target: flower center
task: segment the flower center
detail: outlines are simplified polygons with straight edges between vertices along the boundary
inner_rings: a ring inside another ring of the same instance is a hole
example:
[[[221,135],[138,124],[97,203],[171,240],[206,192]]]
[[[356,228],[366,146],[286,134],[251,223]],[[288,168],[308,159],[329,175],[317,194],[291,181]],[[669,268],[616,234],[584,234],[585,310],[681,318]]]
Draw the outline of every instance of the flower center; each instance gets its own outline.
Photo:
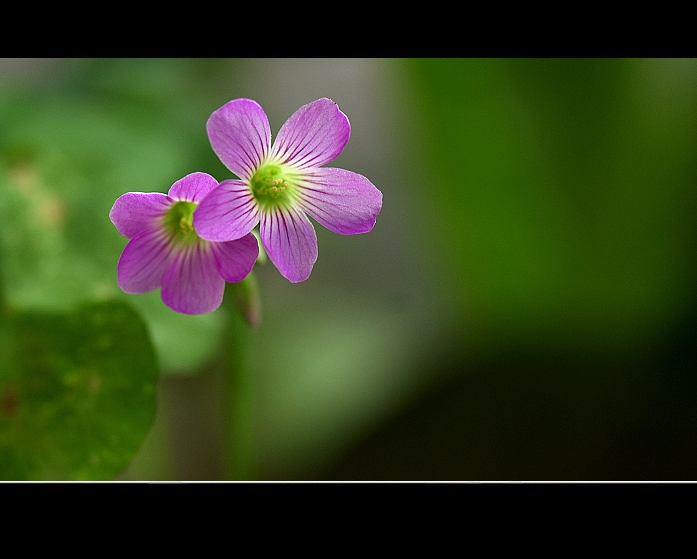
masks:
[[[183,201],[178,201],[172,205],[165,215],[163,220],[166,229],[170,234],[173,241],[183,242],[188,243],[200,240],[193,226],[193,215],[198,203]]]
[[[298,176],[286,167],[273,163],[265,163],[259,168],[250,181],[252,192],[257,202],[263,205],[284,205],[292,199],[296,181]]]

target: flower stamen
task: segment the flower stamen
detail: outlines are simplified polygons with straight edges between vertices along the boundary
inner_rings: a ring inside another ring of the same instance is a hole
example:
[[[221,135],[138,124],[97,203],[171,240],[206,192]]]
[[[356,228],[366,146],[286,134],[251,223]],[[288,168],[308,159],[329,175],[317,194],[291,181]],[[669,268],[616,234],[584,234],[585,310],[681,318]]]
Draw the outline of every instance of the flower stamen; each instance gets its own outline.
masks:
[[[272,163],[267,163],[260,167],[251,179],[250,184],[254,197],[261,205],[268,206],[287,205],[292,194],[294,185],[297,178],[294,173],[284,166]]]
[[[163,218],[163,222],[173,241],[191,243],[199,240],[193,225],[193,215],[198,204],[193,202],[183,201],[178,201],[172,205]]]

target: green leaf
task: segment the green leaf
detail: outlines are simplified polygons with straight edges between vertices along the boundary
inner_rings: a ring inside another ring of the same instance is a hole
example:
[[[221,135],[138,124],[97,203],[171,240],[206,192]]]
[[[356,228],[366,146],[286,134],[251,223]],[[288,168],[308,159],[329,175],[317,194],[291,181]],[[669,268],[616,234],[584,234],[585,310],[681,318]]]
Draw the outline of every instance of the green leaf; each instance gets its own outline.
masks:
[[[71,313],[20,312],[10,313],[6,321],[0,323],[0,469],[0,480],[112,480],[130,461],[146,436],[154,417],[158,368],[154,351],[143,322],[127,305],[118,302],[84,304]]]

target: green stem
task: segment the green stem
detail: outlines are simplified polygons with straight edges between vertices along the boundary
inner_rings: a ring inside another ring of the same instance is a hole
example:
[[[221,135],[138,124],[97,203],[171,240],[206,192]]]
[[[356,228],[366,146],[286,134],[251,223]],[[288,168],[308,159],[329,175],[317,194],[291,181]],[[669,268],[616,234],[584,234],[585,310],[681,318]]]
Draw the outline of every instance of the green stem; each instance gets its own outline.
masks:
[[[9,306],[5,298],[4,281],[4,275],[5,269],[3,266],[3,255],[0,249],[0,322],[3,322],[9,314]]]
[[[225,471],[229,480],[255,480],[254,415],[254,377],[252,371],[250,346],[253,334],[250,326],[243,316],[237,303],[237,292],[242,286],[231,283],[226,291],[225,299],[231,314],[226,334],[227,346],[225,369],[226,411]]]

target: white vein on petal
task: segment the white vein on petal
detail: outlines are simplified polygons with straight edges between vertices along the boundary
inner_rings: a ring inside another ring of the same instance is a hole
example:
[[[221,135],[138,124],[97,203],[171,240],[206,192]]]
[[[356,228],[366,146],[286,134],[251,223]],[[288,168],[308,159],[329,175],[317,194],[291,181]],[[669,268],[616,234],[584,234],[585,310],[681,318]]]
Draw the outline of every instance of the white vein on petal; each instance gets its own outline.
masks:
[[[150,291],[159,287],[169,265],[164,265],[171,257],[176,248],[171,244],[168,234],[161,230],[149,230],[135,236],[128,242],[133,244],[143,242],[145,250],[139,251],[138,258],[133,262],[134,255],[126,253],[130,261],[124,265],[128,267],[129,273],[127,277],[122,278],[123,270],[122,266],[123,252],[119,264],[119,280],[120,288],[129,293],[142,293]],[[145,283],[148,287],[146,291],[139,289],[135,291],[130,288],[124,288],[121,283]],[[162,275],[154,276],[153,273],[161,269],[162,267]]]
[[[315,140],[321,131],[320,127],[314,127],[313,135],[304,134],[303,139],[296,143],[296,140],[299,136],[300,130],[294,129],[293,137],[286,140],[283,147],[283,154],[278,154],[279,157],[283,158],[285,162],[296,166],[303,169],[313,166],[310,164],[315,161],[327,152],[326,148],[320,152],[317,152],[317,147],[321,142],[321,140]],[[292,146],[293,150],[292,153],[288,154],[288,149]],[[306,150],[307,152],[301,157],[297,156]],[[314,147],[310,146],[314,143]]]

